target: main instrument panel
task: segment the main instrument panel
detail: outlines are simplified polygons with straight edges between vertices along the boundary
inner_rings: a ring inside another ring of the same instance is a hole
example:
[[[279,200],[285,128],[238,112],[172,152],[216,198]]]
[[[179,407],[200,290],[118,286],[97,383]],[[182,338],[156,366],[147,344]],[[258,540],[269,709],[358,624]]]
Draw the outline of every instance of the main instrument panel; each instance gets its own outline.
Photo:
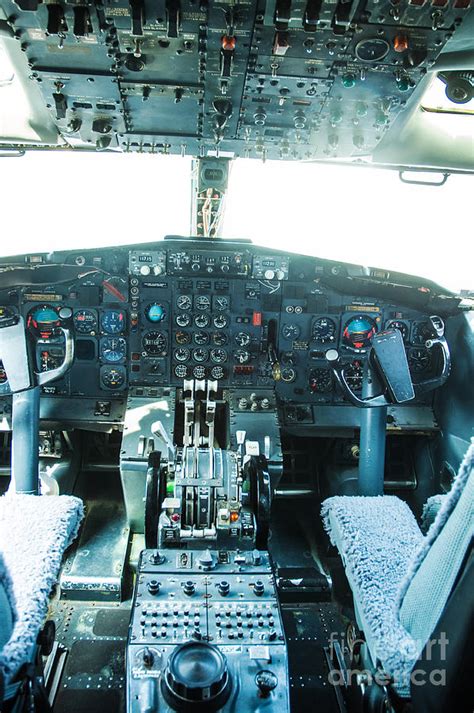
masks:
[[[335,346],[341,353],[349,383],[357,393],[361,388],[364,364],[372,335],[384,328],[396,327],[402,334],[414,380],[425,378],[436,367],[424,345],[428,333],[427,314],[405,301],[401,305],[376,293],[353,295],[331,285],[330,278],[345,273],[350,267],[308,257],[262,249],[248,244],[207,243],[176,239],[145,246],[25,257],[35,266],[35,284],[8,289],[8,300],[40,334],[36,348],[37,371],[52,369],[63,360],[64,348],[58,327],[72,324],[75,335],[75,363],[65,378],[42,389],[49,397],[95,397],[98,410],[127,394],[153,397],[159,388],[182,385],[184,379],[211,379],[234,394],[237,411],[268,409],[268,398],[258,399],[259,390],[273,389],[279,404],[346,404],[325,361],[325,351]],[[52,267],[60,280],[38,284],[39,276]],[[0,371],[0,390],[7,379]]]

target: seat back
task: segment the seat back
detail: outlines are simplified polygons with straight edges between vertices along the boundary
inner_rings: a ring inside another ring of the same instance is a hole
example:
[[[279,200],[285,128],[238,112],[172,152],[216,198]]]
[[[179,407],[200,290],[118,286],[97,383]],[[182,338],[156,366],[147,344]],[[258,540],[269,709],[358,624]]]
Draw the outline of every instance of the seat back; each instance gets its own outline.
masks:
[[[430,638],[442,614],[457,578],[469,547],[474,537],[474,439],[464,458],[451,490],[436,517],[414,558],[410,571],[400,587],[400,622],[416,641],[423,647]]]
[[[2,554],[0,552],[0,652],[10,638],[13,630],[14,612],[12,598],[11,594],[12,590],[12,586]]]

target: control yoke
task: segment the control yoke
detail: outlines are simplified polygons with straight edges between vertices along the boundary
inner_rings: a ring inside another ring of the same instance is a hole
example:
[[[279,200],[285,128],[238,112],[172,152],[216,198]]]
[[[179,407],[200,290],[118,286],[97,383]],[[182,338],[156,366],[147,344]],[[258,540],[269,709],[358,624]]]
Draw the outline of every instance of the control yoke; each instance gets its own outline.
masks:
[[[65,354],[63,362],[59,367],[41,373],[35,372],[31,349],[22,316],[14,314],[6,308],[0,308],[0,355],[8,380],[9,392],[13,394],[44,385],[63,376],[72,365],[74,358],[74,341],[71,331],[60,326],[59,331],[63,334],[65,345]]]
[[[385,407],[392,404],[404,403],[412,400],[417,396],[437,388],[445,383],[450,373],[451,363],[449,348],[444,333],[444,321],[438,316],[434,315],[429,318],[431,337],[425,342],[425,346],[428,350],[437,349],[441,351],[442,363],[439,375],[415,384],[412,381],[401,331],[394,329],[387,330],[375,334],[371,341],[371,347],[368,357],[369,372],[371,367],[380,378],[384,390],[378,394],[362,398],[356,395],[349,385],[345,373],[345,366],[341,361],[339,353],[336,349],[331,349],[326,352],[326,359],[333,372],[342,391],[352,404],[362,408]]]

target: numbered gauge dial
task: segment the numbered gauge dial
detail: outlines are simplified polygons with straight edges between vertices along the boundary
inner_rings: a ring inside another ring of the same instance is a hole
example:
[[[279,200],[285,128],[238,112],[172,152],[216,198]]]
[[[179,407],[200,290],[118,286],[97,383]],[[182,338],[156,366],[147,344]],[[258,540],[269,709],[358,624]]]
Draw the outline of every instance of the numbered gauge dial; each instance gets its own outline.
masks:
[[[249,362],[250,358],[250,354],[247,350],[243,349],[240,349],[235,352],[234,353],[234,360],[240,364],[246,364]]]
[[[213,321],[214,327],[218,329],[222,329],[226,327],[228,324],[228,319],[225,315],[221,314],[214,316]]]
[[[125,313],[121,310],[117,310],[109,309],[111,310],[106,310],[101,313],[100,322],[102,331],[108,334],[119,334],[124,331],[126,323]]]
[[[410,370],[414,373],[422,373],[428,370],[430,366],[431,362],[431,357],[429,351],[423,347],[418,348],[413,348],[409,350],[408,357],[408,362]]]
[[[326,393],[332,390],[332,375],[330,370],[325,368],[316,368],[310,371],[309,378],[309,386],[310,390],[314,393]]]
[[[221,348],[216,348],[211,350],[210,356],[212,361],[217,364],[221,364],[226,362],[227,360],[227,351]]]
[[[296,378],[296,372],[293,368],[289,367],[284,367],[281,371],[281,380],[285,382],[289,383],[293,382]]]
[[[182,379],[188,378],[190,372],[189,367],[188,367],[184,364],[177,364],[174,369],[174,373],[177,378]]]
[[[216,332],[212,334],[212,343],[216,345],[217,346],[222,346],[228,343],[228,338],[226,334],[222,332]]]
[[[177,344],[184,345],[190,343],[191,339],[191,333],[182,331],[177,331],[175,335],[175,340]]]
[[[142,340],[142,344],[144,352],[149,355],[163,355],[166,353],[167,345],[166,335],[162,332],[156,331],[151,331],[144,334]]]
[[[205,367],[201,365],[198,365],[193,368],[193,374],[194,378],[201,380],[205,378],[206,378],[207,371]]]
[[[374,319],[366,315],[355,315],[346,322],[343,332],[343,339],[344,345],[354,350],[366,349],[370,345],[370,341],[377,331],[376,323]]]
[[[225,369],[221,366],[212,366],[211,373],[211,375],[212,379],[219,380],[223,379],[226,377],[226,373]]]
[[[284,324],[282,328],[282,335],[285,339],[290,341],[298,339],[301,331],[299,326],[295,324]]]
[[[100,353],[102,360],[108,363],[119,363],[126,359],[127,345],[126,340],[122,337],[105,337],[100,340]]]
[[[96,313],[90,310],[83,309],[85,310],[78,310],[76,313],[75,311],[73,320],[76,333],[81,334],[90,334],[95,333],[98,327],[98,322]]]
[[[403,340],[405,343],[408,342],[409,334],[409,330],[408,325],[404,322],[400,320],[390,320],[386,325],[386,329],[395,329],[399,331],[402,335]]]
[[[287,366],[293,366],[296,364],[297,360],[297,356],[294,352],[290,351],[286,351],[282,353],[281,358],[281,363]]]
[[[189,295],[179,295],[176,301],[176,305],[179,309],[188,311],[191,310],[192,306],[192,297]]]
[[[202,346],[208,344],[210,339],[209,334],[205,332],[200,331],[195,333],[194,332],[193,338],[195,343]]]
[[[381,38],[370,38],[359,41],[355,48],[355,53],[358,59],[365,62],[379,62],[388,54],[390,47],[387,41]]]
[[[203,311],[209,311],[211,306],[211,300],[209,296],[205,295],[196,295],[194,302],[194,306],[196,310]]]
[[[205,328],[209,326],[211,320],[209,315],[204,313],[203,314],[199,314],[195,316],[194,321],[195,326],[201,329]]]
[[[208,350],[201,348],[197,348],[199,349],[194,349],[192,353],[193,359],[194,361],[199,362],[206,362],[209,357],[209,355]]]
[[[33,308],[29,313],[27,323],[32,325],[34,328],[50,330],[59,325],[60,321],[58,314],[57,309],[49,305],[41,305]]]
[[[191,314],[187,313],[181,313],[183,314],[178,314],[175,319],[176,324],[181,327],[186,327],[190,325],[192,320]]]
[[[412,343],[418,345],[424,346],[425,342],[432,337],[432,334],[430,326],[428,322],[414,322],[412,330]]]
[[[175,350],[174,355],[175,360],[179,362],[185,362],[189,360],[190,358],[190,350],[186,348],[182,347]]]
[[[148,305],[145,309],[145,316],[148,321],[152,323],[157,323],[161,322],[165,319],[166,315],[166,311],[164,305],[157,303],[153,303]]]
[[[230,301],[228,296],[221,295],[223,296],[215,296],[213,299],[213,308],[217,311],[225,311],[229,310],[230,305]]]
[[[313,341],[317,341],[323,343],[335,341],[336,329],[336,324],[332,319],[325,317],[320,317],[313,322],[312,333],[312,337]]]
[[[250,335],[246,332],[240,331],[242,332],[238,332],[235,336],[234,339],[238,346],[243,347],[248,346],[250,343],[251,339]]]
[[[121,366],[110,366],[106,365],[100,368],[100,381],[103,388],[113,390],[117,390],[123,388],[126,382],[126,375],[125,368]]]

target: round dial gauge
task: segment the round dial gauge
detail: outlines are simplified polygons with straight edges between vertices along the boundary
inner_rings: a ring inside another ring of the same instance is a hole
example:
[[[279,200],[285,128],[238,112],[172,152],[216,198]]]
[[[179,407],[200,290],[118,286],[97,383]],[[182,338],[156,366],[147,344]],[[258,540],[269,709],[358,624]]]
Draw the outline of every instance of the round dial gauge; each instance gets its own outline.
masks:
[[[312,392],[317,393],[326,393],[332,390],[332,375],[330,370],[325,368],[315,368],[310,372],[309,377],[309,387]]]
[[[175,361],[184,362],[190,359],[190,350],[186,348],[177,348],[174,353],[174,358],[177,360]]]
[[[200,331],[201,332],[196,332],[193,336],[194,342],[199,345],[204,345],[209,343],[210,338],[208,333]]]
[[[210,322],[210,316],[207,314],[202,313],[204,314],[199,314],[195,316],[194,320],[194,324],[199,328],[201,329],[209,326]]]
[[[126,376],[124,368],[119,366],[105,366],[101,368],[100,377],[101,383],[105,388],[113,390],[118,389],[124,385]]]
[[[281,370],[281,378],[283,381],[288,383],[293,382],[296,378],[296,373],[294,369],[290,367],[286,367]]]
[[[247,364],[250,359],[250,353],[246,350],[242,349],[238,349],[234,354],[234,360],[241,364]]]
[[[323,343],[329,342],[335,340],[336,328],[336,324],[332,319],[325,317],[320,317],[313,323],[312,332],[312,336],[313,340]]]
[[[177,307],[182,310],[191,310],[192,306],[192,297],[188,295],[181,295],[177,297],[176,303]]]
[[[194,302],[195,309],[202,311],[206,311],[210,310],[211,305],[211,301],[209,296],[205,295],[196,295]]]
[[[167,342],[165,334],[161,332],[155,331],[151,331],[144,334],[142,339],[142,343],[144,351],[148,354],[155,355],[163,354],[166,352]]]
[[[186,327],[190,325],[192,320],[191,315],[187,313],[181,313],[183,314],[178,314],[175,319],[176,324],[181,327]]]
[[[59,324],[60,320],[56,308],[54,308],[49,305],[42,305],[34,308],[30,311],[27,322],[36,328],[43,329],[51,329]]]
[[[125,315],[123,311],[110,309],[112,310],[106,310],[102,312],[100,320],[101,322],[101,327],[104,332],[110,334],[119,334],[123,332],[125,328]]]
[[[198,365],[193,368],[193,376],[197,379],[204,379],[206,376],[206,369],[203,365]]]
[[[222,346],[226,344],[228,340],[227,336],[225,333],[221,332],[216,332],[212,334],[212,343],[218,346]]]
[[[416,322],[413,324],[412,335],[412,343],[419,345],[424,345],[427,339],[431,338],[432,334],[431,332],[430,325],[426,322]]]
[[[175,333],[175,339],[176,343],[182,345],[190,343],[191,339],[191,335],[189,332],[179,331]]]
[[[299,326],[294,324],[285,324],[282,328],[282,336],[287,340],[297,340],[300,335],[300,331],[301,331]]]
[[[192,354],[193,356],[194,361],[199,362],[204,362],[208,359],[209,355],[208,350],[200,348],[196,349],[194,349]]]
[[[297,361],[297,357],[295,353],[291,351],[286,351],[282,353],[281,358],[281,362],[285,365],[289,366],[293,366],[295,365]]]
[[[95,313],[90,310],[80,310],[76,312],[75,311],[73,320],[76,333],[83,334],[88,334],[92,333],[96,331],[98,326],[97,317]]]
[[[408,357],[408,361],[410,370],[414,373],[421,373],[427,370],[430,366],[431,361],[431,357],[429,352],[426,348],[423,347],[419,348],[413,348],[409,350]]]
[[[379,38],[370,38],[362,40],[356,45],[355,50],[356,57],[360,60],[366,62],[379,62],[386,56],[389,51],[390,47],[389,43],[385,39]]]
[[[343,340],[345,345],[355,350],[367,348],[370,344],[370,341],[377,331],[377,327],[374,319],[366,315],[355,315],[346,322],[343,332]]]
[[[126,340],[122,337],[106,337],[100,340],[100,353],[103,360],[108,363],[118,363],[125,359],[126,356],[127,346]]]
[[[345,368],[345,374],[346,380],[349,385],[353,391],[359,391],[362,389],[363,373],[363,364],[359,360],[355,360]]]
[[[229,309],[230,301],[229,303],[229,298],[226,296],[216,296],[214,299],[214,309],[217,311],[225,311]]]
[[[212,367],[211,372],[211,377],[216,380],[219,380],[225,378],[226,374],[226,373],[225,369],[221,366],[217,366],[217,365]]]
[[[181,363],[182,364],[177,364],[174,369],[174,373],[177,378],[183,379],[188,377],[189,373],[189,369],[186,365]]]
[[[235,341],[240,347],[244,347],[250,344],[251,338],[249,334],[245,332],[239,332],[234,336]]]
[[[405,322],[398,320],[390,320],[386,325],[386,329],[395,329],[401,332],[404,343],[408,341],[409,331],[408,326]]]
[[[149,322],[154,323],[158,323],[164,320],[166,315],[165,309],[163,305],[157,303],[153,303],[148,305],[145,309],[145,316]]]
[[[214,348],[216,349],[212,349],[210,355],[211,359],[214,363],[221,364],[227,361],[227,354],[226,350],[219,348]]]
[[[228,324],[228,319],[225,315],[221,314],[214,316],[213,323],[215,327],[215,328],[220,329],[225,328]]]

